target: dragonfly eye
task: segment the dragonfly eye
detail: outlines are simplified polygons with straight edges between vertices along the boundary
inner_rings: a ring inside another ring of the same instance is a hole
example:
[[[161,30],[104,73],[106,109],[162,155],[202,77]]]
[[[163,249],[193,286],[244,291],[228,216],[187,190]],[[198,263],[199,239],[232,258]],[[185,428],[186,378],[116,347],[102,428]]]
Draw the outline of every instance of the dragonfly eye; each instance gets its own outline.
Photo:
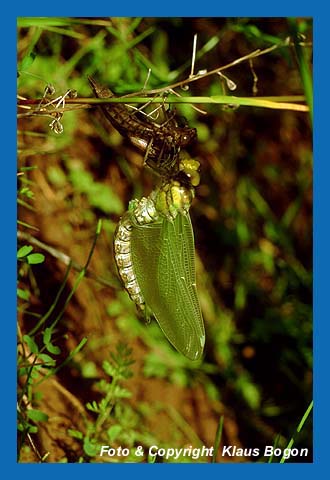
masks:
[[[181,142],[183,145],[187,145],[191,142],[193,137],[192,137],[190,133],[185,133],[182,135]]]
[[[198,186],[200,182],[200,176],[199,172],[200,168],[200,163],[196,160],[190,159],[181,160],[179,167],[179,170],[185,174],[189,179],[190,182],[193,187]]]
[[[181,138],[181,143],[183,145],[181,146],[190,144],[196,137],[197,136],[196,129],[194,128],[186,128],[185,131],[185,133],[182,133]]]
[[[193,172],[186,175],[189,177],[192,186],[198,186],[200,182],[200,174],[197,172]]]

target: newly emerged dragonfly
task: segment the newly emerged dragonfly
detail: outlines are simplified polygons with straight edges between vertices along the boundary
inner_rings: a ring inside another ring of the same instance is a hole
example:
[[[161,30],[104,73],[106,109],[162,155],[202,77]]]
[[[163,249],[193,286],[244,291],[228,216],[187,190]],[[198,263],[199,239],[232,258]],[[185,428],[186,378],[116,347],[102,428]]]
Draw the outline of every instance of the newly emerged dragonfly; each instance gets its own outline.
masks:
[[[154,121],[146,114],[142,115],[141,111],[130,109],[125,104],[119,103],[108,104],[100,105],[100,108],[106,117],[119,132],[141,151],[145,154],[145,162],[159,174],[163,174],[173,170],[177,163],[178,155],[181,149],[186,147],[197,138],[197,133],[195,128],[191,128],[187,126],[179,126],[174,113],[169,114],[163,123],[158,123]],[[115,97],[114,93],[107,87],[102,86],[91,77],[88,77],[89,82],[96,97],[103,99]]]
[[[147,197],[130,202],[129,209],[120,220],[115,236],[114,244],[115,256],[119,274],[131,298],[136,304],[140,312],[148,322],[153,316],[169,341],[177,350],[193,361],[202,357],[205,340],[205,332],[196,286],[194,239],[189,210],[194,194],[194,187],[199,181],[198,169],[199,162],[192,160],[183,160],[180,165],[181,173],[176,179],[167,180]]]

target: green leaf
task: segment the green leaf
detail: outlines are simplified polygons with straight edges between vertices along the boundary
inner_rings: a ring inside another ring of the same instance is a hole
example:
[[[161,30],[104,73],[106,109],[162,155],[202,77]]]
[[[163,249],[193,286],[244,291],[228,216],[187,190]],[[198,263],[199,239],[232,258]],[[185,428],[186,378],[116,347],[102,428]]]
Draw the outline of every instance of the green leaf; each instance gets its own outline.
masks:
[[[19,259],[24,257],[28,255],[33,249],[33,247],[29,245],[23,245],[17,252],[17,258]]]
[[[57,346],[55,345],[51,342],[51,338],[53,331],[51,328],[46,328],[43,335],[43,341],[46,347],[49,352],[56,355],[61,353],[61,349]]]
[[[41,354],[39,354],[38,358],[42,361],[44,366],[54,366],[56,365],[56,361],[48,355],[43,353]]]
[[[81,440],[83,439],[83,435],[82,432],[81,432],[77,430],[72,429],[68,429],[67,431],[69,435],[73,438],[79,439]]]
[[[52,344],[53,343],[48,343],[46,346],[47,349],[49,353],[56,355],[58,355],[62,352],[61,351],[60,347],[57,346]]]
[[[84,446],[83,444],[84,452],[89,456],[94,457],[99,454],[100,450],[100,445],[96,444],[94,441],[89,439],[90,438],[85,438],[84,441]]]
[[[120,425],[114,425],[110,427],[107,432],[108,438],[111,443],[115,441],[122,430],[122,426]]]
[[[130,391],[118,385],[114,388],[114,396],[117,398],[131,398],[132,394]]]
[[[86,408],[91,411],[98,413],[100,412],[100,410],[99,406],[95,400],[93,402],[89,402],[86,404]]]
[[[48,327],[46,328],[45,329],[43,335],[43,343],[47,345],[51,340],[51,338],[53,331],[54,330]]]
[[[31,352],[32,353],[37,354],[39,351],[39,349],[35,341],[34,342],[34,338],[29,336],[30,335],[25,335],[23,336],[23,340],[27,345],[28,347]]]
[[[46,257],[42,254],[38,253],[36,253],[28,255],[27,259],[29,264],[39,264],[44,262],[45,258]]]
[[[17,288],[17,295],[20,299],[28,301],[30,298],[30,292],[27,290],[23,290],[19,288]]]
[[[32,410],[27,410],[27,417],[36,422],[44,422],[48,420],[48,415],[41,411],[36,409],[30,409]]]
[[[116,377],[118,373],[118,369],[112,365],[109,361],[105,360],[102,364],[102,367],[105,373],[110,377]]]
[[[22,432],[31,433],[37,433],[38,431],[38,427],[34,425],[32,425],[26,422],[23,423],[25,424],[20,423],[18,424],[17,429]]]

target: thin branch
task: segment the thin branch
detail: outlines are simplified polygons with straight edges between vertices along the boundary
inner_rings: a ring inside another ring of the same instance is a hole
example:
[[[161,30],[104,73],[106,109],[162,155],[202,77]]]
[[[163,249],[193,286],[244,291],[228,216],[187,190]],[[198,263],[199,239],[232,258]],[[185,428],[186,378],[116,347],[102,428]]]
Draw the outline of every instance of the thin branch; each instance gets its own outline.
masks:
[[[194,36],[191,68],[191,72],[188,78],[162,88],[145,90],[146,83],[149,78],[149,73],[142,90],[119,97],[112,97],[103,99],[97,98],[69,98],[72,91],[68,90],[65,95],[58,97],[45,104],[39,103],[46,99],[25,99],[20,97],[18,103],[18,107],[27,109],[29,106],[31,111],[18,114],[19,118],[29,117],[37,115],[53,117],[70,110],[91,108],[94,104],[127,103],[127,99],[132,103],[140,103],[145,104],[146,98],[155,95],[154,98],[149,98],[148,103],[162,103],[165,98],[155,96],[156,95],[171,92],[176,95],[175,89],[187,87],[192,82],[217,74],[223,75],[222,72],[246,61],[252,66],[252,59],[267,54],[280,48],[291,46],[292,41],[288,37],[283,43],[272,46],[262,50],[258,49],[223,66],[209,71],[202,70],[193,75],[195,63],[197,44],[197,35]],[[305,112],[309,111],[308,106],[283,102],[280,97],[272,97],[272,100],[264,100],[263,98],[233,97],[229,96],[205,97],[195,97],[167,96],[166,102],[171,103],[196,103],[201,104],[216,103],[226,105],[230,104],[277,109],[282,109]],[[59,123],[59,119],[55,118],[51,125],[55,122]],[[33,108],[36,104],[38,108]],[[56,100],[57,104],[53,107]],[[52,107],[51,111],[48,107]]]
[[[225,65],[212,70],[208,72],[198,73],[195,75],[184,80],[175,83],[166,87],[155,89],[150,90],[146,93],[149,95],[163,92],[169,89],[174,89],[209,76],[217,73],[237,65],[245,61],[268,53],[282,47],[288,46],[288,42],[286,41],[282,44],[278,45],[274,45],[266,49],[262,50],[258,49]],[[126,97],[133,96],[138,94],[141,92],[138,92],[134,94],[127,94]]]
[[[193,46],[192,57],[191,68],[191,72],[189,76],[189,78],[195,77],[194,76],[194,70],[196,57],[197,41],[197,34],[195,34],[193,40]]]

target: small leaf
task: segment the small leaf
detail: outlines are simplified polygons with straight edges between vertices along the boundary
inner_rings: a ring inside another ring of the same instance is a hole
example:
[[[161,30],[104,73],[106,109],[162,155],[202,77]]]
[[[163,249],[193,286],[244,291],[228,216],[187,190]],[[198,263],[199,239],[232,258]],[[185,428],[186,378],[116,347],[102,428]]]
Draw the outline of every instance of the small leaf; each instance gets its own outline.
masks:
[[[48,415],[41,411],[36,409],[30,409],[32,410],[27,410],[27,417],[36,422],[40,422],[47,421],[49,417],[48,416]]]
[[[84,452],[89,456],[94,457],[99,454],[100,450],[100,445],[97,444],[93,442],[93,440],[88,439],[90,438],[85,438],[84,440],[84,444],[83,449],[84,447]]]
[[[27,290],[23,290],[19,288],[17,288],[17,295],[20,299],[28,301],[30,297],[30,292]]]
[[[81,432],[77,430],[72,429],[68,429],[67,431],[70,436],[74,438],[81,439],[79,440],[83,439],[83,435],[82,432]]]
[[[132,393],[128,390],[124,388],[117,385],[114,389],[114,396],[117,398],[130,398],[132,395]]]
[[[17,252],[17,258],[19,259],[24,257],[28,255],[33,249],[33,247],[29,245],[23,245]]]
[[[20,431],[27,433],[37,433],[38,431],[38,427],[30,424],[26,422],[23,423],[25,424],[20,423],[18,424],[17,429]]]
[[[111,443],[115,441],[122,430],[122,426],[120,425],[114,425],[110,427],[107,432],[108,438],[110,442]]]
[[[115,368],[109,361],[105,360],[104,362],[103,360],[102,367],[103,369],[106,374],[111,377],[115,377],[118,373],[118,369]]]
[[[27,344],[28,347],[31,352],[32,353],[37,354],[39,351],[39,349],[36,343],[33,338],[28,335],[24,335],[23,337],[23,341]]]
[[[29,264],[39,264],[43,262],[44,262],[45,258],[46,257],[42,254],[38,253],[36,253],[28,255],[27,259]]]
[[[53,331],[52,329],[48,327],[44,331],[43,337],[43,341],[46,347],[49,352],[56,355],[61,353],[61,349],[57,346],[52,343],[51,340],[52,335]]]
[[[43,335],[43,341],[46,346],[51,340],[51,338],[53,331],[54,330],[48,327],[46,328],[45,329]]]
[[[18,377],[20,377],[28,375],[29,371],[29,367],[21,367],[19,368],[18,369]]]
[[[100,409],[96,401],[91,402],[93,403],[88,402],[86,405],[86,408],[91,411],[98,413],[100,412]]]
[[[52,344],[53,343],[48,343],[46,346],[48,352],[54,355],[58,355],[62,352],[61,351],[60,347],[57,346]]]
[[[41,354],[39,354],[38,358],[43,362],[43,366],[54,366],[56,365],[56,361],[48,355],[43,353]]]
[[[28,381],[29,385],[33,385],[33,382],[34,380],[38,380],[40,378],[40,374],[39,372],[42,367],[41,366],[36,364],[32,367],[30,367],[30,372],[29,370],[30,377]]]

